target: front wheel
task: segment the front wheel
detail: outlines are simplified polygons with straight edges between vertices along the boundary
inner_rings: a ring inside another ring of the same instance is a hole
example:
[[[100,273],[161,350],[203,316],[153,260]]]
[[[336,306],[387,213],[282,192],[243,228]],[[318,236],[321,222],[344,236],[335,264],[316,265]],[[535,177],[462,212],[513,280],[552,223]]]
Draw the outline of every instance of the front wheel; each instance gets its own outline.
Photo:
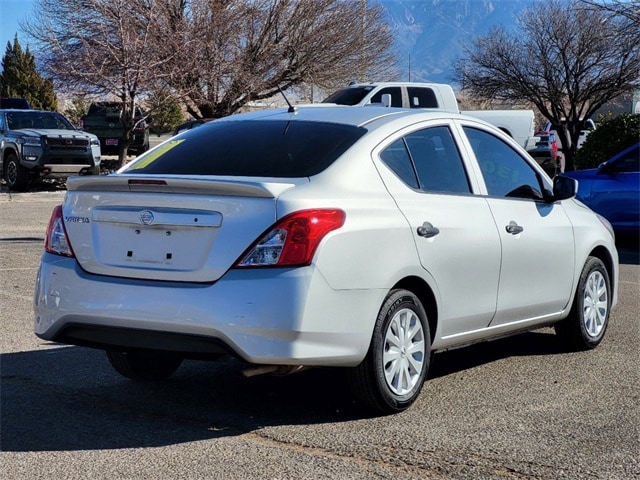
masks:
[[[556,332],[572,350],[583,350],[595,348],[602,340],[607,329],[610,312],[611,300],[609,275],[602,261],[595,257],[589,257],[582,270],[571,311],[568,317],[555,325]]]
[[[11,190],[26,191],[29,180],[29,172],[25,167],[21,165],[16,155],[14,154],[9,154],[7,158],[4,173],[4,177],[8,187]]]
[[[110,363],[117,372],[126,377],[135,380],[149,381],[166,379],[174,373],[179,367],[184,359],[174,354],[161,352],[147,352],[141,351],[125,352],[109,350],[106,352]]]
[[[366,357],[360,365],[350,370],[350,377],[356,396],[368,407],[377,413],[388,414],[405,410],[417,399],[428,372],[431,350],[431,342],[429,326],[426,313],[419,299],[411,292],[404,290],[393,290],[386,298],[377,318],[370,347]]]

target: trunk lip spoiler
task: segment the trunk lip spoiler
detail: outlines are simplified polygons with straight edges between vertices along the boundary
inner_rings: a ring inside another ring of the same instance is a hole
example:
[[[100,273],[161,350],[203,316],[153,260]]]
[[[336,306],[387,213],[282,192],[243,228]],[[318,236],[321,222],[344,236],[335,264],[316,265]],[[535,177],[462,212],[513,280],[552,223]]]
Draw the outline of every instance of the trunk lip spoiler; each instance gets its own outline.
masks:
[[[127,192],[150,193],[235,196],[266,198],[276,198],[285,191],[298,185],[309,182],[309,178],[265,178],[255,179],[247,177],[186,177],[138,175],[109,175],[105,176],[86,176],[70,177],[67,182],[67,191],[74,192]]]

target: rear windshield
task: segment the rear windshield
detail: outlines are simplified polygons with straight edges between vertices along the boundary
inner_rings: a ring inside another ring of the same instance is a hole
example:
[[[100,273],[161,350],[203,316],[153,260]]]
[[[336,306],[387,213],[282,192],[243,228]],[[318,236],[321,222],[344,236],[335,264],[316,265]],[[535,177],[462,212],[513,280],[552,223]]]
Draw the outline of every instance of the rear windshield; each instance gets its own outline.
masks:
[[[322,171],[330,165],[366,132],[364,128],[340,124],[300,121],[248,120],[212,122],[183,133],[137,159],[125,169],[124,173],[270,177],[286,177],[291,178],[312,176]]]
[[[122,109],[122,103],[118,102],[98,102],[90,105],[87,115],[90,116],[114,116],[119,117]],[[137,118],[138,117],[142,116],[142,111],[137,106],[135,110]]]

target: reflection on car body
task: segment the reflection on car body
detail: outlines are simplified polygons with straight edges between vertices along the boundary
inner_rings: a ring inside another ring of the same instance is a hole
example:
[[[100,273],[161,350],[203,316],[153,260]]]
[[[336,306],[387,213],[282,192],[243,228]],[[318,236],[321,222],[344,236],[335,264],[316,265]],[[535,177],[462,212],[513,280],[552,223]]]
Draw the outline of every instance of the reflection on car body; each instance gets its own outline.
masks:
[[[346,367],[358,399],[374,411],[386,413],[404,410],[417,399],[428,371],[431,353],[551,324],[571,348],[593,348],[601,342],[617,297],[618,259],[609,223],[574,200],[576,182],[561,176],[552,181],[517,143],[487,123],[453,113],[373,107],[314,106],[243,114],[209,122],[172,138],[112,175],[90,181],[77,178],[69,183],[65,202],[53,212],[35,294],[35,333],[43,339],[104,349],[117,372],[134,379],[161,379],[173,374],[184,358],[221,359],[231,356],[282,372],[317,366]],[[63,221],[67,217],[90,218],[90,223]]]
[[[549,175],[553,177],[555,174],[560,173],[560,161],[558,144],[555,132],[543,130],[535,133],[535,134],[538,139],[533,148],[527,150],[530,155],[538,162]]]

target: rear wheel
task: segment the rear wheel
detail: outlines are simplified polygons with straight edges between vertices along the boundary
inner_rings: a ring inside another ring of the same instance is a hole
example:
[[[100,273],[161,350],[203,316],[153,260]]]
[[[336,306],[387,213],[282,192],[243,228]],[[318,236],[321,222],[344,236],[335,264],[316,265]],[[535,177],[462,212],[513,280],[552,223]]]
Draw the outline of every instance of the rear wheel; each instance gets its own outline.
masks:
[[[26,190],[29,180],[30,175],[28,170],[20,164],[19,160],[15,154],[9,154],[7,158],[4,173],[4,177],[8,187],[11,190],[22,191]]]
[[[388,414],[405,410],[417,399],[428,372],[431,348],[430,333],[426,313],[419,299],[407,290],[393,290],[387,297],[378,315],[369,351],[361,364],[350,371],[351,382],[357,397],[368,407],[378,413]]]
[[[602,340],[607,329],[610,312],[611,297],[610,292],[610,280],[606,268],[600,259],[593,257],[589,257],[582,270],[570,315],[564,320],[555,325],[556,332],[572,350],[583,350],[595,348]]]
[[[126,352],[109,350],[106,352],[110,363],[117,372],[126,377],[135,380],[160,380],[165,379],[172,375],[179,367],[183,361],[182,357],[174,354],[161,352],[146,352],[142,351]]]

